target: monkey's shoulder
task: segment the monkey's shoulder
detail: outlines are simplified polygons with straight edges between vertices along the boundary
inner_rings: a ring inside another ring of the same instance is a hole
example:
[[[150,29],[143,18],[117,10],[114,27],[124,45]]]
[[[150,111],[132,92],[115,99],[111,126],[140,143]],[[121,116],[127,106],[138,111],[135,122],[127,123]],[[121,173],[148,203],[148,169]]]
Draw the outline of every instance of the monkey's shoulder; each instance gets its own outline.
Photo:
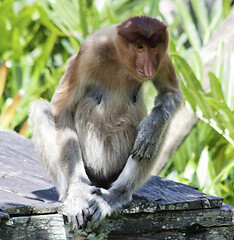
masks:
[[[116,58],[115,48],[114,41],[116,37],[117,33],[116,25],[113,25],[106,28],[102,29],[96,31],[87,38],[83,44],[82,48],[85,53],[90,56],[92,55],[94,57],[91,59],[105,62],[103,61],[114,59]]]

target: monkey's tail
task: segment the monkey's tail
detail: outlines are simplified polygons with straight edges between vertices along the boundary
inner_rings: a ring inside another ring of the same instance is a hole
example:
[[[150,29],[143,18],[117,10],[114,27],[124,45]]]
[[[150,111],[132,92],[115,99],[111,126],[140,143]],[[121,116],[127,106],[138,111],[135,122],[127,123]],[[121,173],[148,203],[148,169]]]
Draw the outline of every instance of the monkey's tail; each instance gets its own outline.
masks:
[[[50,103],[44,100],[40,99],[40,100],[35,101],[30,104],[29,117],[29,123],[32,127],[33,133],[33,139],[35,143],[37,150],[43,150],[47,155],[47,151],[49,151],[48,154],[51,153],[51,149],[55,149],[49,147],[55,147],[49,145],[54,145],[56,142],[56,135],[54,119],[53,118]]]
[[[67,182],[59,163],[60,155],[59,146],[57,145],[55,124],[53,116],[52,117],[52,112],[50,103],[42,99],[39,100],[35,101],[30,104],[29,117],[29,123],[32,127],[33,133],[33,140],[35,144],[36,151],[37,151],[43,164],[46,168],[52,178],[54,183],[59,191],[60,197],[62,200],[67,190]]]

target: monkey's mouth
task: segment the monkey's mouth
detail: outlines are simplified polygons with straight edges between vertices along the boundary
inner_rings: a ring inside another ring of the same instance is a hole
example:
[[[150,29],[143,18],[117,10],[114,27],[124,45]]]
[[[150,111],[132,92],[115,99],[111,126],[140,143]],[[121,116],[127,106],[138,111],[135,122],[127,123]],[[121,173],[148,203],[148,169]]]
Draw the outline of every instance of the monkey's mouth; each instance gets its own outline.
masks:
[[[146,76],[144,71],[139,69],[137,69],[137,73],[141,78],[143,81],[147,81],[151,78],[147,76]]]
[[[137,71],[139,72],[141,76],[145,76],[145,75],[144,71],[140,70]]]

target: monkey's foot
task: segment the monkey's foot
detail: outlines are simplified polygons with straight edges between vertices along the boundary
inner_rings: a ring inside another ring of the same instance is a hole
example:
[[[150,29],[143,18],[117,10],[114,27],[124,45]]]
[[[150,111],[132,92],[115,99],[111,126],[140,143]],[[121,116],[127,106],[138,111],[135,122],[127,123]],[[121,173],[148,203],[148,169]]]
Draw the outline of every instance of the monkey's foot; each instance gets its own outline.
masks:
[[[99,189],[95,187],[88,186],[84,187],[79,186],[74,186],[70,189],[69,190],[68,197],[65,199],[63,207],[63,213],[67,218],[67,222],[72,225],[73,228],[85,228],[87,227],[87,223],[91,220],[91,216],[89,212],[89,201],[95,192],[98,197],[98,194],[101,194]]]

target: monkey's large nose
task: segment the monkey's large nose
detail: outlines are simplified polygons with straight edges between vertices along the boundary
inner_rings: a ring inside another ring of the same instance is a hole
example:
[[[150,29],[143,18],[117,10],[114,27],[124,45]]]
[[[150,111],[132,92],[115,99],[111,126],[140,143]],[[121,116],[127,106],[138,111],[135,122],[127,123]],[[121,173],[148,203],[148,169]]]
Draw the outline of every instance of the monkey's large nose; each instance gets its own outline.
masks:
[[[144,75],[149,78],[152,77],[154,70],[154,68],[151,62],[146,62],[144,66]]]

